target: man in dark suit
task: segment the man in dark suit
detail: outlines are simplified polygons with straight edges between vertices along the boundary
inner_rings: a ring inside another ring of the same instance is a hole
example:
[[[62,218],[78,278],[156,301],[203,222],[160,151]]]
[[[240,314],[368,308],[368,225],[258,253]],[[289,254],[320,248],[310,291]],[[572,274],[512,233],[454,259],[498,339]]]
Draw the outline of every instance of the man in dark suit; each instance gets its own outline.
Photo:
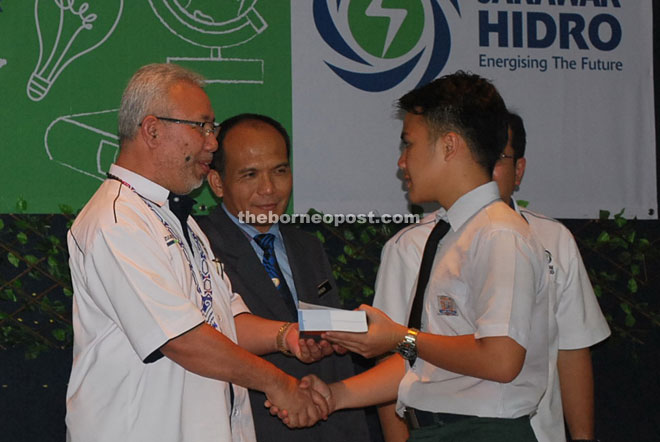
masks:
[[[276,121],[263,115],[241,114],[222,122],[218,140],[219,148],[215,153],[208,181],[213,192],[222,199],[222,203],[209,216],[199,220],[199,224],[208,236],[214,252],[230,279],[234,291],[240,294],[252,313],[269,319],[297,322],[297,301],[339,307],[338,290],[327,258],[321,244],[315,237],[292,226],[275,222],[274,215],[279,216],[285,212],[292,190],[292,176],[290,166],[290,139],[285,129]],[[333,415],[311,428],[291,430],[272,417],[264,406],[265,394],[250,390],[250,398],[258,440],[295,442],[320,441],[364,441],[370,439],[363,410],[352,410]],[[279,351],[263,357],[292,376],[299,377],[313,373],[328,382],[346,378],[354,374],[350,356],[334,354],[312,364],[305,364]]]

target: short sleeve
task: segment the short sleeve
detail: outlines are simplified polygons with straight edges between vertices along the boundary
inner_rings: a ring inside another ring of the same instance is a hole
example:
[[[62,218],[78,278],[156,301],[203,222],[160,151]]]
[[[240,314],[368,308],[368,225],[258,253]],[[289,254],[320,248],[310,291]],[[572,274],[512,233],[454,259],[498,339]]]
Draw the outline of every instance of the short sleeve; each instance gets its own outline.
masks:
[[[486,237],[480,240],[480,246],[475,250],[472,262],[474,266],[471,273],[475,277],[469,282],[469,290],[476,295],[473,307],[476,320],[475,338],[501,336],[508,336],[526,349],[530,335],[532,311],[537,301],[539,269],[534,260],[540,259],[534,252],[527,239],[516,232],[505,230],[497,230],[486,233]]]
[[[601,341],[611,334],[606,320],[602,313],[577,246],[570,232],[566,231],[559,252],[561,272],[557,276],[557,289],[558,305],[556,313],[559,332],[559,347],[562,351],[589,347]]]

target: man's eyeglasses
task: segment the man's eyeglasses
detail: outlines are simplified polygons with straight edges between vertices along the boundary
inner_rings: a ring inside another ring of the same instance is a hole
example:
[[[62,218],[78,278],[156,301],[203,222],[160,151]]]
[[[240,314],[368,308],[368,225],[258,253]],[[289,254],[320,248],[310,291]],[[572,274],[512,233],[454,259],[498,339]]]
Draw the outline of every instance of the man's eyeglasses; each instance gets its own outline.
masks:
[[[515,159],[515,156],[513,155],[508,155],[504,153],[502,153],[499,155],[499,159]]]
[[[205,136],[210,136],[212,133],[215,137],[219,134],[220,128],[220,123],[214,121],[212,122],[203,122],[193,121],[187,120],[177,119],[166,117],[155,116],[157,119],[168,122],[179,124],[185,124],[198,127]]]

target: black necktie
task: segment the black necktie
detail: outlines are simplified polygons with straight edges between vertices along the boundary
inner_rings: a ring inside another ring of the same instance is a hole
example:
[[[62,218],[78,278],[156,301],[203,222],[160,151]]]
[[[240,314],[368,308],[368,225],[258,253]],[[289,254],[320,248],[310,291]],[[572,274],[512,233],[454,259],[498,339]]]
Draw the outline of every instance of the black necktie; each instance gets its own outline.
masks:
[[[297,320],[297,310],[293,300],[292,295],[281,270],[277,262],[274,246],[275,235],[269,233],[256,235],[254,239],[264,252],[262,262],[265,269],[286,305],[292,315],[292,319]]]
[[[187,223],[188,216],[192,213],[192,209],[196,201],[192,198],[186,195],[178,195],[171,192],[168,196],[170,210],[175,214],[180,223],[186,240],[191,248],[193,250],[190,238]]]
[[[438,246],[439,242],[445,235],[448,231],[450,226],[447,222],[439,219],[426,242],[420,267],[416,291],[411,310],[407,327],[419,329],[421,326],[421,322],[424,300],[424,295],[430,276],[434,259]]]

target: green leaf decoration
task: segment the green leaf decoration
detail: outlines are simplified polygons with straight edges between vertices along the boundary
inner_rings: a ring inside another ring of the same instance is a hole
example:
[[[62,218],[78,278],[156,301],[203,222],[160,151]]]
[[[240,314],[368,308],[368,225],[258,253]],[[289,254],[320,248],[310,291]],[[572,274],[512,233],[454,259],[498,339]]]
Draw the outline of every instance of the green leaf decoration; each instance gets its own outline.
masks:
[[[600,244],[601,243],[605,243],[609,242],[610,238],[610,236],[608,232],[606,231],[602,231],[598,237],[596,241]]]
[[[595,294],[599,299],[602,295],[602,289],[600,285],[594,285],[593,288]]]
[[[9,301],[16,302],[17,298],[14,291],[10,288],[5,288],[1,293],[1,297],[6,300]]]
[[[63,329],[60,328],[52,330],[52,334],[55,339],[61,342],[63,342],[66,338],[66,331]]]
[[[18,267],[19,265],[19,259],[12,253],[10,252],[7,254],[7,258],[10,264],[11,264],[15,267]]]
[[[627,223],[627,221],[625,218],[621,217],[617,214],[614,219],[616,225],[620,228],[624,227]]]
[[[19,197],[16,203],[16,209],[18,213],[24,213],[27,209],[28,205],[26,200],[21,197]]]
[[[26,233],[24,232],[19,232],[16,236],[16,237],[19,242],[19,243],[23,244],[23,245],[27,243],[28,239],[28,237]]]
[[[58,207],[60,211],[63,215],[73,215],[74,213],[74,211],[72,207],[68,205],[62,204],[61,203]]]

